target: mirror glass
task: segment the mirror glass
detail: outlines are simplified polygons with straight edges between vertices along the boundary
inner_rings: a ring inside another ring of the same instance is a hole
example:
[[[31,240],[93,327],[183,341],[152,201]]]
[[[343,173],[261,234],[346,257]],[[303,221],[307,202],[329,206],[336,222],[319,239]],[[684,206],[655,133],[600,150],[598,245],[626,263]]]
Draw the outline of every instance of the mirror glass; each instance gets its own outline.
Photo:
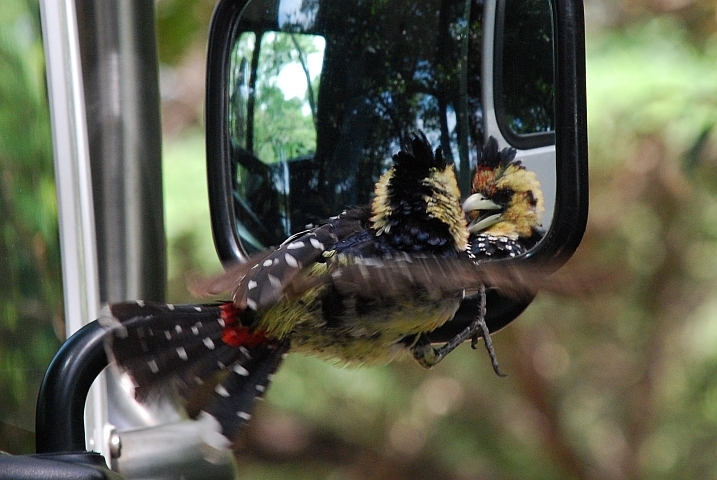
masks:
[[[237,231],[247,253],[275,245],[307,225],[340,213],[344,208],[368,203],[380,174],[388,167],[402,140],[417,129],[423,130],[431,143],[455,163],[461,189],[467,197],[472,169],[487,135],[483,98],[493,92],[494,86],[482,84],[483,51],[493,52],[495,38],[502,38],[502,56],[495,62],[502,75],[491,75],[499,97],[496,107],[497,122],[513,134],[501,135],[509,142],[523,137],[538,136],[540,145],[554,145],[554,102],[552,17],[550,0],[511,0],[489,6],[480,0],[367,1],[321,0],[254,0],[246,3],[233,33],[226,94],[232,176]],[[486,11],[495,19],[496,37],[485,35]]]

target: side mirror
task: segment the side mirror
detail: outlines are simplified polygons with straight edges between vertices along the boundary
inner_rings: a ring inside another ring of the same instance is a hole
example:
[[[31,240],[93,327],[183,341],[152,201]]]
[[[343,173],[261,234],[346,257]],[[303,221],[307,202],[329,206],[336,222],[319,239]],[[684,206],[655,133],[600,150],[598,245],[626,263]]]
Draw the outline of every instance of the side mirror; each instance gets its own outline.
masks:
[[[530,252],[509,261],[546,263],[557,269],[571,256],[582,238],[587,218],[587,150],[583,8],[580,1],[523,0],[350,2],[343,0],[221,0],[215,9],[210,32],[207,75],[206,132],[210,204],[215,243],[220,260],[227,265],[283,240],[312,222],[338,214],[346,207],[369,203],[375,182],[407,134],[419,128],[455,162],[461,189],[467,197],[476,156],[489,136],[497,137],[501,146],[513,146],[528,169],[536,171],[546,199],[545,236]],[[513,320],[529,303],[490,295],[487,322],[493,332]],[[453,322],[434,333],[437,342],[472,321],[476,307],[466,302]]]

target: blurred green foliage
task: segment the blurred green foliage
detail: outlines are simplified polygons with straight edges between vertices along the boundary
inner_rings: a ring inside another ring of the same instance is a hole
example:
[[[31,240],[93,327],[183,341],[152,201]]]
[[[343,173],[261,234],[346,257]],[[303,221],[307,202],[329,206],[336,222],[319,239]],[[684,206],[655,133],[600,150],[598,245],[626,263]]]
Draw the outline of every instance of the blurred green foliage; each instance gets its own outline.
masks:
[[[0,21],[0,70],[3,79],[0,83],[0,449],[18,453],[34,451],[34,407],[40,382],[45,369],[60,344],[59,338],[64,335],[62,321],[62,294],[51,135],[44,77],[44,61],[39,29],[38,4],[27,2],[2,2],[3,15]]]
[[[157,30],[160,40],[158,44],[158,52],[160,61],[168,65],[180,63],[190,49],[203,49],[205,43],[212,11],[216,2],[209,0],[155,0]]]

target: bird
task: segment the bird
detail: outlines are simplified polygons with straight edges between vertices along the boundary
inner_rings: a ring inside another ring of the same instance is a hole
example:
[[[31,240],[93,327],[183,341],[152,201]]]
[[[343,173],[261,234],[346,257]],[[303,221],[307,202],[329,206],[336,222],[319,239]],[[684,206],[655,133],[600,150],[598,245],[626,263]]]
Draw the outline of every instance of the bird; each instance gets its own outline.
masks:
[[[195,285],[195,291],[209,295],[231,292],[231,301],[197,305],[166,305],[142,301],[111,304],[101,320],[108,330],[107,352],[115,367],[134,382],[136,398],[143,402],[178,396],[183,403],[190,403],[197,389],[205,383],[215,386],[196,418],[214,425],[230,445],[250,418],[254,399],[261,398],[288,351],[315,356],[342,365],[376,365],[410,355],[425,368],[433,367],[467,338],[473,338],[485,313],[482,308],[471,331],[463,332],[441,347],[433,347],[427,334],[452,319],[467,291],[479,290],[485,283],[520,290],[520,273],[477,263],[468,243],[471,234],[452,164],[446,161],[439,148],[434,151],[424,134],[418,131],[393,157],[393,165],[377,181],[371,205],[348,209],[337,216],[288,238],[280,245],[250,257],[247,262],[229,267],[223,274]]]
[[[470,196],[463,202],[463,208],[470,220],[468,227],[470,233],[469,242],[471,252],[479,262],[491,259],[511,258],[525,253],[535,246],[545,235],[541,222],[545,207],[544,197],[539,181],[535,172],[527,170],[520,160],[516,160],[516,149],[508,147],[499,150],[498,141],[492,135],[483,147],[472,178]]]

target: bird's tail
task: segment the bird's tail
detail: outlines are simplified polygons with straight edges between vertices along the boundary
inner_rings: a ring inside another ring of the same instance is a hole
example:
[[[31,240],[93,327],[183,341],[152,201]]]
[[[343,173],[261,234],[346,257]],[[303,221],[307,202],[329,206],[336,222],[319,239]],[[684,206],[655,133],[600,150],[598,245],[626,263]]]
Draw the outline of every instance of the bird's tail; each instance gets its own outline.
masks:
[[[168,394],[177,395],[190,410],[201,410],[217,419],[224,436],[233,441],[242,425],[250,419],[255,398],[262,397],[287,350],[283,344],[267,338],[259,331],[254,331],[242,324],[240,318],[241,311],[235,308],[231,302],[199,305],[171,305],[138,301],[110,305],[101,321],[110,331],[107,347],[108,355],[124,373],[129,375],[135,386],[135,397],[142,403]],[[209,386],[215,387],[208,394]],[[203,390],[204,394],[196,395]]]

